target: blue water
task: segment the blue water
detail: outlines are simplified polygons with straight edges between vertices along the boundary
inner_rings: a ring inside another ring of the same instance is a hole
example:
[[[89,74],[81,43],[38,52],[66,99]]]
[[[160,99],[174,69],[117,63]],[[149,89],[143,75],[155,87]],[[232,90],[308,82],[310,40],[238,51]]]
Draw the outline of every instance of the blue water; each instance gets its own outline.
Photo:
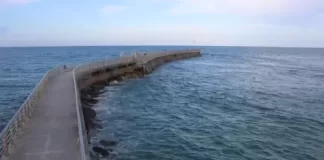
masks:
[[[168,63],[158,68],[151,74],[142,79],[124,81],[122,85],[105,87],[106,91],[98,97],[99,103],[93,107],[98,112],[97,118],[102,127],[92,141],[113,134],[119,141],[117,147],[118,159],[147,159],[202,160],[215,159],[230,160],[235,159],[242,160],[246,159],[301,160],[324,159],[324,49],[280,48],[226,47],[203,47],[202,57]],[[183,47],[144,47],[68,47],[46,48],[0,48],[0,120],[2,128],[45,72],[51,67],[64,63],[78,63],[98,59],[102,57],[115,57],[122,51],[174,49]]]

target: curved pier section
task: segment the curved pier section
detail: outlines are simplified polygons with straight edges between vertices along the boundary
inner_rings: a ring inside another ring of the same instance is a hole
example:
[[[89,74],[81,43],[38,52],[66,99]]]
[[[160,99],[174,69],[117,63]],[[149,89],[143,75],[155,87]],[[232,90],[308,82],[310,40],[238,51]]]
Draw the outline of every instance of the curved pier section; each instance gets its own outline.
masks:
[[[152,53],[139,53],[131,56],[123,57],[113,60],[104,60],[82,65],[72,68],[59,67],[48,71],[1,133],[1,145],[0,152],[1,160],[35,160],[39,159],[54,160],[86,160],[90,159],[88,146],[87,129],[82,110],[79,91],[96,82],[112,79],[129,74],[139,73],[144,74],[152,72],[157,66],[170,61],[187,58],[200,56],[200,50],[183,50],[179,51],[167,51]]]
[[[183,59],[200,56],[200,50],[183,50],[179,51],[160,52],[152,53],[139,53],[132,56],[126,57],[121,58],[117,60],[108,60],[116,63],[106,63],[109,61],[102,61],[91,63],[87,65],[83,65],[76,68],[76,72],[81,73],[77,77],[78,82],[79,90],[83,89],[94,83],[99,81],[103,81],[113,79],[130,74],[136,73],[137,74],[147,74],[153,71],[157,67],[163,64],[171,61]]]

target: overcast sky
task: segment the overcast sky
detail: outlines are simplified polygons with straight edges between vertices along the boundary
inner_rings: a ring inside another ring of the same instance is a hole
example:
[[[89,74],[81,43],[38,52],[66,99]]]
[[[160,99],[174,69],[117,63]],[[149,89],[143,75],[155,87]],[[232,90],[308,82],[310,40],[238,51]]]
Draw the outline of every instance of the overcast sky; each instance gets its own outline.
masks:
[[[0,0],[0,46],[37,46],[104,45],[210,45],[221,46],[225,45],[238,46],[281,46],[304,47],[324,47],[324,0]]]

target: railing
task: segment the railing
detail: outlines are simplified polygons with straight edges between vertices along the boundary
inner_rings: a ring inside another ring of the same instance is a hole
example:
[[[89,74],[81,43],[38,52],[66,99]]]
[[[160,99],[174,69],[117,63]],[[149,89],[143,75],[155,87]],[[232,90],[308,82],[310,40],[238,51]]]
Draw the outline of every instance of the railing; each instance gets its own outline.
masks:
[[[48,82],[48,80],[55,76],[56,76],[65,71],[66,70],[62,67],[58,67],[48,71],[43,77],[34,89],[15,114],[2,131],[0,135],[2,144],[1,143],[0,152],[0,157],[4,156],[3,155],[7,156],[9,154],[9,150],[10,146],[15,144],[15,140],[20,133],[24,126],[26,122],[31,116],[32,112],[37,104]]]
[[[78,138],[80,149],[81,160],[89,160],[90,158],[88,146],[88,141],[87,134],[84,121],[83,112],[81,102],[79,96],[79,91],[76,76],[76,72],[77,66],[73,71],[73,77],[75,94],[76,106],[77,113],[78,129],[78,134],[79,140]]]
[[[169,51],[165,50],[161,52],[162,51],[152,52],[148,53],[150,54],[146,54],[146,52],[144,52],[138,53],[139,57],[141,57],[145,56],[146,57],[141,59],[143,59],[143,63],[147,63],[146,62],[154,59],[158,57],[166,56],[171,55],[175,55],[187,53],[197,53],[199,52],[200,54],[200,50],[198,49],[188,49],[186,50],[177,50]]]

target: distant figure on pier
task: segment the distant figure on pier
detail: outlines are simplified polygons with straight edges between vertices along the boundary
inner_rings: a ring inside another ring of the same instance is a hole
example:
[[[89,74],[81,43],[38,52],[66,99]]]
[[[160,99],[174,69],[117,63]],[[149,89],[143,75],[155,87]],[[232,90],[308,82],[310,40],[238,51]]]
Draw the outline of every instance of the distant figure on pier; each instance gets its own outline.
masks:
[[[138,56],[139,57],[137,52],[136,51],[133,55],[133,58],[136,62],[138,60]]]
[[[63,65],[63,68],[64,70],[68,68],[67,67],[66,65]]]

